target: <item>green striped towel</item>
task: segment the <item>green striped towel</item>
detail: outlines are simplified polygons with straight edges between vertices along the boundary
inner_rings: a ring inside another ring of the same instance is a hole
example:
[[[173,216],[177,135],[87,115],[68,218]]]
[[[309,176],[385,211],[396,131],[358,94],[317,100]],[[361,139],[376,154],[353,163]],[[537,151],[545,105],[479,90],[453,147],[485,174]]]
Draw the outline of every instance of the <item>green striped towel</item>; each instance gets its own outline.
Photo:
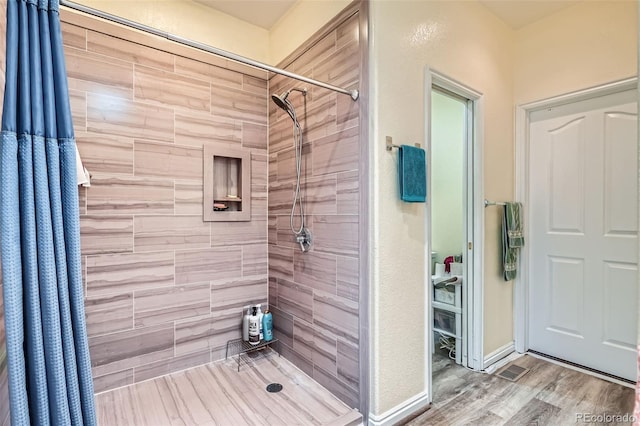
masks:
[[[524,246],[524,239],[522,231],[522,220],[521,213],[522,207],[521,203],[506,203],[504,210],[502,222],[502,254],[504,278],[506,282],[512,280],[516,277],[519,249]]]

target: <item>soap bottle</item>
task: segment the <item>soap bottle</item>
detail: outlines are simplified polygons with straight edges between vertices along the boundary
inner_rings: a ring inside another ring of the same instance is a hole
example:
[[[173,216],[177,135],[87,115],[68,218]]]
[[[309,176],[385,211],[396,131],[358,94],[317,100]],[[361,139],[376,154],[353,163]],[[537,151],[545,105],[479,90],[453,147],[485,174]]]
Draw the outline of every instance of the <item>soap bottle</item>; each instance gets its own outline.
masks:
[[[260,339],[259,332],[260,328],[257,313],[257,308],[254,306],[252,309],[252,313],[249,319],[249,343],[252,345],[256,345],[260,343]]]
[[[249,326],[250,310],[250,306],[246,306],[242,309],[246,308],[246,313],[244,313],[242,323],[242,337],[243,341],[249,341]]]
[[[273,329],[272,316],[271,312],[267,309],[266,309],[263,315],[263,319],[262,319],[264,339],[267,342],[272,340],[273,338]]]
[[[263,323],[262,321],[263,317],[263,313],[261,309],[261,304],[258,304],[257,307],[257,313],[259,325],[259,334],[260,340],[263,340],[264,336],[263,331]]]

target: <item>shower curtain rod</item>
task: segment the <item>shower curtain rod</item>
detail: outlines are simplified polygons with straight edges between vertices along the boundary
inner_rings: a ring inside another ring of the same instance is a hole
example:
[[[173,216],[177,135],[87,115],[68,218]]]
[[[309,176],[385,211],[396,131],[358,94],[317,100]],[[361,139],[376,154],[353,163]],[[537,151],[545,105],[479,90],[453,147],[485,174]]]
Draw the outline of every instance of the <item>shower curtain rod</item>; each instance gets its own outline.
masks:
[[[66,7],[114,22],[182,44],[197,49],[257,68],[278,74],[321,87],[340,93],[348,95],[355,101],[359,98],[359,90],[349,90],[297,74],[257,61],[202,43],[188,39],[166,32],[161,31],[152,27],[110,14],[99,10],[66,0],[60,0],[60,4]]]

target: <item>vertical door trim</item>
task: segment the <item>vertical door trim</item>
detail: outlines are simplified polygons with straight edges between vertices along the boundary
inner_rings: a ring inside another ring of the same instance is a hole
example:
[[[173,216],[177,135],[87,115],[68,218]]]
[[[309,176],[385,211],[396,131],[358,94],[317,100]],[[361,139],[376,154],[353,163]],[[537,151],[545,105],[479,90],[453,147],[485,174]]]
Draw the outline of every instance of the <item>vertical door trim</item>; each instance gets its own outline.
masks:
[[[525,207],[523,220],[525,239],[529,234],[529,224],[528,209],[529,195],[528,191],[529,177],[529,144],[530,114],[540,110],[600,97],[616,93],[638,89],[638,77],[633,77],[545,99],[521,105],[516,105],[515,118],[515,143],[516,201],[522,202]],[[514,327],[515,349],[518,353],[523,353],[529,350],[528,331],[529,309],[529,247],[527,243],[521,250],[519,272],[515,280],[514,303]]]
[[[432,75],[428,67],[426,67],[424,77],[424,117],[425,129],[424,127],[426,157],[427,165],[427,202],[425,218],[425,238],[426,246],[424,255],[425,269],[424,285],[426,289],[424,293],[425,300],[424,302],[425,310],[424,345],[426,352],[424,370],[424,374],[426,382],[426,390],[429,404],[433,403],[432,366],[433,317],[432,313],[433,287],[431,280],[432,273],[431,266],[431,202],[432,198],[431,161],[431,139],[432,91]]]
[[[467,123],[467,141],[473,141],[465,147],[466,161],[472,160],[473,168],[473,188],[468,187],[468,178],[465,183],[468,193],[464,215],[467,226],[465,237],[473,243],[471,267],[466,274],[472,277],[472,285],[465,286],[466,291],[463,297],[468,306],[465,326],[466,332],[463,336],[467,349],[463,355],[463,364],[475,370],[481,370],[483,366],[484,319],[483,312],[483,274],[484,240],[483,170],[484,98],[481,93],[426,66],[425,71],[425,136],[427,153],[428,175],[430,176],[431,168],[431,101],[432,89],[434,85],[467,99],[467,111],[472,114]],[[425,293],[426,319],[425,342],[431,342],[432,330],[432,309],[433,287],[431,283],[431,213],[426,215],[427,247],[425,253],[426,271],[425,284],[428,289]],[[432,401],[432,377],[431,372],[432,348],[427,346],[425,373],[428,379],[428,388],[429,400]],[[432,194],[430,177],[428,181],[428,195]],[[427,206],[430,212],[431,206]]]
[[[359,201],[358,212],[360,220],[359,263],[358,303],[359,311],[359,349],[358,353],[359,369],[359,403],[358,408],[363,417],[363,423],[367,425],[371,400],[370,390],[371,366],[372,362],[370,357],[371,333],[370,301],[374,299],[371,294],[372,288],[370,278],[372,277],[371,266],[372,262],[370,249],[372,238],[370,227],[372,206],[370,183],[370,168],[373,163],[370,157],[370,113],[369,90],[370,86],[369,67],[369,30],[370,22],[369,1],[360,0],[357,7],[359,35],[360,75],[359,124],[359,169]]]

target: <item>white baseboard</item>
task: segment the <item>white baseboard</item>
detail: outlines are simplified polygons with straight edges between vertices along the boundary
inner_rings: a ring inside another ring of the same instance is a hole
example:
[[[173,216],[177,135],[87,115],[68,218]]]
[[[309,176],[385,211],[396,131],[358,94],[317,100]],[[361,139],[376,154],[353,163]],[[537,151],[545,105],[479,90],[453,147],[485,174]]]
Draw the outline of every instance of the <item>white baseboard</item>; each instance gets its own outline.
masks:
[[[488,374],[492,374],[506,365],[525,355],[522,353],[516,352],[512,352],[511,354],[500,360],[491,365],[484,370],[484,373]]]
[[[393,425],[397,423],[401,420],[424,408],[429,405],[429,398],[427,392],[422,392],[391,409],[379,415],[369,414],[368,419],[368,426],[382,426]]]
[[[515,351],[515,346],[513,341],[509,343],[489,354],[484,357],[483,366],[483,370],[485,370],[489,367],[502,359],[506,357]]]

